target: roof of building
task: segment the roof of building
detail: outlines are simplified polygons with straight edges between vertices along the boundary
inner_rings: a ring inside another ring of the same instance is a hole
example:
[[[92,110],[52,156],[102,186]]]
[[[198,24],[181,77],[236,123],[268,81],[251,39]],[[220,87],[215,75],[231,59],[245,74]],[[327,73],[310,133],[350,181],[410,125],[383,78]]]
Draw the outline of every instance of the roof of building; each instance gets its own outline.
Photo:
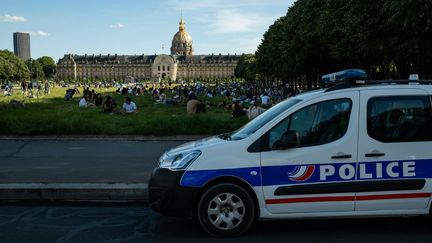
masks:
[[[77,64],[149,64],[153,63],[157,55],[119,55],[115,54],[101,55],[102,54],[96,55],[95,54],[89,55],[88,54],[82,55],[71,54],[67,54],[57,62],[60,64],[65,63],[69,60],[74,62]],[[236,62],[241,56],[236,54],[232,55],[228,54],[227,55],[217,54],[219,55],[210,54],[208,55],[193,55],[189,56],[177,55],[171,56],[179,63],[217,63]]]

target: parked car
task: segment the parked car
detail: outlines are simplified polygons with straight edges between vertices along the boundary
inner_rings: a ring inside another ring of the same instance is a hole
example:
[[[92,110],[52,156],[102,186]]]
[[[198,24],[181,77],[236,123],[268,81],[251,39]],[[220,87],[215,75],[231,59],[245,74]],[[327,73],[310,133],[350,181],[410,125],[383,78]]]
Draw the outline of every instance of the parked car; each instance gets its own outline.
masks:
[[[209,234],[220,236],[231,236],[241,234],[248,230],[255,220],[321,217],[346,217],[428,215],[431,211],[432,173],[432,82],[417,80],[365,81],[366,73],[360,70],[347,70],[323,77],[323,82],[329,87],[300,94],[277,104],[235,132],[185,144],[164,153],[152,175],[149,184],[150,207],[162,214],[195,217]]]

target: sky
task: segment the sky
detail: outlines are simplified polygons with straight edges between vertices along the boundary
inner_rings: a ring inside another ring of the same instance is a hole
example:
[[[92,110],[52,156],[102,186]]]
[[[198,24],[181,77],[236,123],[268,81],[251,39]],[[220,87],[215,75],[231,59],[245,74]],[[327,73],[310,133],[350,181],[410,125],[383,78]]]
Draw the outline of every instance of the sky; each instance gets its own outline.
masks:
[[[186,25],[186,31],[191,35],[193,40],[194,54],[230,54],[253,53],[261,42],[263,34],[276,19],[286,14],[294,0],[1,0],[0,7],[0,49],[7,49],[13,52],[13,32],[29,32],[31,36],[31,55],[33,59],[43,56],[51,56],[56,61],[65,54],[101,54],[138,55],[169,54],[173,36],[178,30],[178,24],[182,14]]]

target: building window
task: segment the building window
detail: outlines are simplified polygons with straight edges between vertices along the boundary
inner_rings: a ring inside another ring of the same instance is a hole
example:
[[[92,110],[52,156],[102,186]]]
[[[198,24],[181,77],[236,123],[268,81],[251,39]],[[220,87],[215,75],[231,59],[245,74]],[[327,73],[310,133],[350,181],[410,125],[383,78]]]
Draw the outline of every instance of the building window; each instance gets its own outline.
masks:
[[[158,71],[160,71],[160,66],[158,66]]]
[[[163,71],[165,71],[165,66],[162,67]]]
[[[170,66],[167,66],[167,71],[170,71]]]

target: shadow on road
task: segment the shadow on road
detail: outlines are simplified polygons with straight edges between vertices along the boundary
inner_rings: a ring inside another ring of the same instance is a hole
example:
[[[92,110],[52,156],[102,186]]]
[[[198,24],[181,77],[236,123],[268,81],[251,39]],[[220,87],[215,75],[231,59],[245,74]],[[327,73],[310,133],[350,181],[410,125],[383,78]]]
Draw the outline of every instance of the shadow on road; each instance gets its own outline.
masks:
[[[0,209],[0,242],[186,242],[190,243],[199,242],[233,242],[237,243],[244,242],[351,242],[432,242],[432,220],[428,218],[380,218],[358,219],[321,219],[293,220],[258,222],[252,229],[243,236],[232,238],[217,238],[207,235],[196,221],[162,216],[145,207],[135,206],[35,206],[8,206],[2,205]]]

